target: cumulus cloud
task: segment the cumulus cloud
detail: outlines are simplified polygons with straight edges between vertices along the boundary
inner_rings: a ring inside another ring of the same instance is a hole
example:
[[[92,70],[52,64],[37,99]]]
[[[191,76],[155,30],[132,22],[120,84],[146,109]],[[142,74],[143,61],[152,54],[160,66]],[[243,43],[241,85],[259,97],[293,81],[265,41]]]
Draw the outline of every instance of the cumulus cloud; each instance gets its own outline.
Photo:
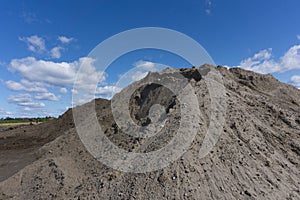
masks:
[[[77,91],[79,90],[74,89],[73,90],[72,88],[71,93],[75,95],[80,93]]]
[[[271,73],[280,72],[284,72],[297,69],[300,69],[300,45],[295,45],[288,50],[278,61],[275,61],[272,57],[272,50],[271,48],[263,50],[255,54],[253,57],[243,60],[238,67],[264,74]]]
[[[32,98],[30,94],[26,93],[27,94],[10,95],[8,98],[8,102],[10,103],[14,103],[20,106],[30,107],[37,108],[45,107],[45,105],[44,103],[36,102],[32,101]]]
[[[105,81],[105,73],[97,71],[94,65],[94,59],[86,57],[81,58],[77,61],[71,62],[57,62],[42,60],[37,60],[33,57],[26,57],[28,58],[16,59],[12,60],[9,66],[10,71],[19,73],[22,77],[31,81],[36,82],[40,82],[49,84],[55,86],[59,86],[64,87],[73,85],[76,77],[77,70],[82,66],[84,73],[81,73],[77,78],[77,82],[78,88],[82,89],[91,90],[91,83],[97,81],[101,82]]]
[[[101,71],[97,71],[96,67],[94,65],[95,60],[91,58],[86,57],[80,59],[79,62],[81,69],[80,73],[77,74],[76,78],[76,82],[74,82],[74,85],[76,90],[83,90],[94,94],[95,88],[96,90],[95,85],[103,83],[106,79],[106,75],[105,72]]]
[[[139,69],[147,70],[149,71],[153,71],[157,70],[157,64],[149,61],[145,61],[141,60],[133,64],[133,66]]]
[[[291,77],[291,81],[297,83],[299,83],[300,85],[300,76],[296,75],[295,75]]]
[[[156,66],[156,64],[152,62],[146,61],[139,61],[133,64],[133,65],[135,68],[128,73],[126,74],[131,76],[128,78],[132,79],[129,81],[132,82],[140,80],[145,77],[146,77],[149,71],[157,71]]]
[[[32,35],[34,36],[26,37],[19,37],[19,41],[20,40],[26,43],[28,47],[29,50],[33,52],[40,53],[46,50],[45,42],[43,38],[36,36],[38,35]]]
[[[77,82],[73,85],[75,86],[71,91],[73,95],[72,104],[75,105],[80,105],[89,101],[93,99],[95,96],[103,98],[110,98],[116,93],[121,91],[121,89],[125,87],[134,81],[139,80],[143,78],[147,75],[149,71],[159,71],[169,66],[167,66],[162,64],[145,61],[139,61],[133,64],[134,68],[123,74],[119,76],[119,82],[116,84],[108,85],[100,87],[95,87],[95,83],[97,83],[97,80],[104,82],[106,78],[106,74],[101,73],[97,73],[94,68],[92,68],[94,60],[90,59],[86,59],[83,63],[85,63],[83,69],[80,69],[85,73],[80,73],[77,77]]]
[[[32,101],[31,95],[27,93],[27,94],[12,95],[8,97],[8,102],[11,103],[15,103],[28,102]]]
[[[57,58],[55,59],[61,58],[62,54],[61,54],[64,49],[60,44],[60,46],[56,46],[49,50],[46,47],[45,41],[43,38],[36,35],[33,35],[29,37],[19,37],[19,40],[25,42],[27,45],[29,50],[36,53],[44,53],[44,55],[51,56],[51,58]],[[69,38],[65,36],[59,36],[58,39],[62,44],[67,44],[74,40],[74,38]]]
[[[26,58],[18,59],[14,59],[10,62],[9,70],[13,72],[17,72],[23,77],[32,81],[45,82],[52,85],[61,86],[65,86],[72,85],[75,79],[76,72],[78,68],[79,63],[76,61],[71,63],[63,62],[56,62],[41,60],[37,60],[31,56]]]
[[[8,116],[13,115],[13,112],[8,111],[4,110],[6,109],[0,108],[0,116],[4,117],[2,116]]]
[[[52,58],[56,58],[57,59],[61,57],[61,50],[63,50],[63,48],[61,47],[55,47],[51,49],[50,52]]]
[[[69,43],[75,39],[70,37],[71,38],[69,38],[65,36],[59,36],[58,39],[61,43],[65,44]]]
[[[69,91],[65,88],[61,88],[60,91],[60,93],[65,94]]]
[[[36,102],[22,102],[18,103],[19,106],[23,106],[37,108],[45,107],[45,104],[44,103]]]
[[[98,87],[96,88],[93,93],[91,92],[83,92],[73,89],[71,91],[73,96],[72,101],[73,106],[81,105],[85,103],[89,102],[95,98],[103,98],[110,99],[114,96],[113,95],[121,91],[123,89],[114,85],[106,85],[108,86]]]
[[[95,97],[96,96],[90,93],[86,93],[84,94],[80,94],[80,96],[73,96],[71,103],[74,106],[76,106],[84,104],[91,101],[95,98]],[[77,91],[76,92],[77,94]]]
[[[111,96],[111,95],[121,91],[121,87],[120,89],[119,87],[110,85],[111,86],[98,87],[96,90],[95,94],[107,96]]]
[[[291,82],[297,87],[298,87],[299,90],[300,88],[300,75],[295,75],[291,77]]]
[[[134,73],[134,75],[133,73],[131,77],[132,81],[136,81],[140,80],[145,77],[147,76],[148,72],[144,72],[138,71]]]
[[[33,57],[29,57],[25,58],[12,60],[8,68],[11,72],[18,73],[23,78],[20,82],[12,81],[12,80],[5,82],[8,88],[15,91],[21,91],[34,92],[39,93],[34,96],[34,100],[41,100],[58,101],[61,97],[47,91],[47,87],[60,87],[60,91],[63,95],[69,91],[65,87],[75,86],[73,90],[71,91],[73,95],[83,91],[87,93],[79,102],[86,102],[94,98],[95,91],[98,85],[104,83],[106,79],[106,75],[103,71],[98,71],[94,65],[95,60],[91,58],[85,57],[73,62],[58,62],[43,60],[38,60]],[[44,104],[38,103],[31,100],[26,102],[17,102],[14,100],[16,96],[9,98],[9,102],[13,102],[20,106],[31,108],[34,106],[38,107],[43,107]],[[108,90],[116,91],[116,89],[109,87],[98,88],[97,93],[101,95],[110,91]],[[77,74],[77,72],[80,68],[82,73]]]
[[[50,110],[48,110],[43,107],[32,107],[22,106],[21,108],[20,106],[18,113],[16,117],[22,117],[27,118],[25,117],[31,118],[29,117],[46,116],[53,116],[52,111]]]
[[[59,96],[58,98],[55,94],[48,92],[46,93],[42,93],[36,94],[34,98],[37,100],[44,100],[53,101],[57,101],[59,100]]]
[[[76,86],[71,91],[73,95],[81,94],[83,92],[87,92],[84,97],[76,102],[80,104],[89,101],[94,98],[95,91],[98,85],[97,84],[102,84],[105,82],[106,76],[104,72],[98,71],[94,65],[94,59],[86,57],[80,58],[79,60],[72,62],[57,62],[42,60],[38,60],[32,57],[29,57],[21,59],[16,59],[12,60],[9,66],[9,70],[19,74],[23,79],[19,82],[13,81],[11,80],[6,82],[6,86],[10,89],[16,91],[36,92],[37,93],[34,97],[35,100],[41,100],[58,101],[61,97],[47,91],[47,87],[61,87],[59,91],[63,94],[67,93],[69,91],[65,87]],[[31,108],[36,107],[43,107],[44,104],[38,103],[31,101],[16,103],[15,96],[8,99],[11,103],[13,102],[20,106]],[[110,87],[104,87],[97,90],[98,95],[104,95],[110,91],[107,90],[118,91]],[[82,72],[77,76],[77,71],[81,68]]]
[[[34,110],[32,109],[34,108],[27,107],[23,107],[22,110],[26,112]]]
[[[118,83],[95,88],[88,88],[90,92],[91,93],[82,93],[80,89],[78,91],[77,88],[71,90],[73,97],[72,104],[75,105],[80,105],[89,101],[93,99],[95,95],[98,97],[110,99],[114,94],[120,92],[123,88],[127,86],[131,83],[135,81],[137,81],[145,77],[149,72],[150,71],[152,72],[159,71],[165,68],[170,67],[165,65],[142,60],[135,63],[133,63],[134,68],[133,68],[125,73],[126,74],[119,75],[119,79]],[[88,78],[87,76],[83,76],[82,79],[84,79]],[[88,72],[90,70],[84,70],[85,72],[87,71]]]
[[[6,85],[8,89],[15,91],[21,91],[34,92],[38,92],[42,93],[43,92],[47,92],[46,86],[47,88],[48,86],[48,85],[44,83],[38,82],[33,82],[23,79],[19,82],[17,82],[10,80],[5,82],[5,86]]]
[[[140,60],[140,61],[137,62],[133,64],[134,67],[136,67],[123,75],[125,77],[122,77],[130,80],[129,83],[140,80],[146,76],[147,76],[148,72],[153,72],[160,71],[168,67],[170,67],[169,66],[158,63],[154,63],[154,62]]]

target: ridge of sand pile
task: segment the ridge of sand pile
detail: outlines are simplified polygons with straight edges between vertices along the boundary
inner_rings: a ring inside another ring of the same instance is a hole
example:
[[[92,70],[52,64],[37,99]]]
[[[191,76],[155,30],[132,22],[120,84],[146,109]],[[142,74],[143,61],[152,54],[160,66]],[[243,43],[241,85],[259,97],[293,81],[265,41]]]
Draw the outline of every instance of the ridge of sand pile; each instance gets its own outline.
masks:
[[[26,126],[13,130],[0,132],[0,199],[300,199],[300,91],[292,86],[281,83],[269,75],[263,75],[237,68],[229,69],[222,67],[215,68],[222,74],[227,96],[227,109],[226,124],[217,144],[207,157],[198,159],[198,152],[209,122],[210,108],[210,100],[205,83],[193,68],[172,71],[172,73],[185,73],[198,96],[201,115],[202,125],[190,148],[180,159],[161,170],[142,174],[126,173],[114,170],[102,164],[91,156],[80,141],[73,123],[71,109],[55,121],[35,126]],[[178,107],[172,95],[166,95],[169,91],[157,85],[148,85],[136,91],[130,102],[130,110],[132,118],[139,124],[147,123],[147,113],[152,104],[161,102],[168,112],[168,119],[164,132],[149,142],[144,139],[135,139],[121,132],[113,119],[109,100],[98,99],[78,108],[85,109],[95,103],[98,118],[107,137],[118,146],[130,151],[148,152],[161,148],[174,136],[172,131],[178,127]],[[170,73],[167,70],[158,74]],[[150,77],[156,75],[151,73]]]

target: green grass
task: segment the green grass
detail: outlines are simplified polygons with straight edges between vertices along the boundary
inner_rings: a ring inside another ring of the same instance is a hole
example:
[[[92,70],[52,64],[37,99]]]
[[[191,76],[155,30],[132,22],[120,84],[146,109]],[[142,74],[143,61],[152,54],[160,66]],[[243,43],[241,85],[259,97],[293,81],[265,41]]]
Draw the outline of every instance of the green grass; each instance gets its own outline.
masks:
[[[28,122],[28,121],[16,119],[13,119],[9,120],[0,120],[0,124],[11,123],[19,123]]]
[[[31,118],[27,119],[17,118],[10,118],[0,119],[0,124],[5,124],[9,123],[7,124],[18,123],[31,123],[29,122],[35,123],[46,122],[51,120],[55,118],[50,117],[46,117],[44,118]]]

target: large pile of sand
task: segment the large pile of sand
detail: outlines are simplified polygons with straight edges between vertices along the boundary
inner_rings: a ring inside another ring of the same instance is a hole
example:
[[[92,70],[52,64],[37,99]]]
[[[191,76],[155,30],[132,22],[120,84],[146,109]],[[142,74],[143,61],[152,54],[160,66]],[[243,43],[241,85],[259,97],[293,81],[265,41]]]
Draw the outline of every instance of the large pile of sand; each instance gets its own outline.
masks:
[[[103,164],[89,154],[79,138],[74,123],[71,109],[57,120],[38,125],[20,127],[16,129],[0,132],[0,199],[300,199],[300,91],[292,86],[281,83],[269,75],[263,75],[236,68],[229,70],[223,67],[217,67],[218,72],[222,75],[225,88],[226,99],[226,121],[221,134],[217,143],[205,158],[199,158],[199,150],[209,126],[211,113],[211,101],[206,84],[202,77],[196,72],[197,68],[174,70],[166,70],[160,73],[151,73],[144,79],[162,76],[170,77],[179,73],[185,76],[193,88],[198,99],[200,124],[197,134],[189,148],[180,158],[165,168],[150,172],[142,173],[127,173],[113,169]],[[180,108],[178,103],[171,91],[159,85],[149,84],[137,89],[130,101],[130,114],[136,124],[147,126],[149,122],[149,110],[153,104],[161,103],[167,111],[165,126],[160,133],[150,138],[138,139],[123,133],[116,123],[111,111],[111,100],[98,99],[77,108],[83,113],[82,123],[91,126],[89,113],[85,112],[95,103],[97,117],[106,136],[116,145],[130,152],[139,152],[143,153],[158,150],[168,143],[174,135],[179,126],[180,117],[178,115]],[[122,92],[114,97],[122,97]],[[123,93],[133,87],[129,86]]]

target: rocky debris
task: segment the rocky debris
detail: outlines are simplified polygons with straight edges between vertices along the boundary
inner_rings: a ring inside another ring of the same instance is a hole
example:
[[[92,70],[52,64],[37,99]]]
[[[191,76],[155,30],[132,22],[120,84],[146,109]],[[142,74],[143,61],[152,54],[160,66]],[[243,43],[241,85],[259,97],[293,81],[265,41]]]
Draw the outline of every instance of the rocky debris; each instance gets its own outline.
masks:
[[[300,161],[299,157],[300,137],[300,91],[293,86],[281,83],[270,75],[263,75],[237,68],[229,69],[219,66],[215,69],[221,73],[226,90],[227,104],[226,124],[216,145],[205,158],[199,159],[198,153],[205,135],[209,126],[211,113],[209,92],[205,80],[205,73],[209,73],[209,68],[201,68],[200,76],[195,67],[190,69],[167,69],[159,73],[150,73],[145,79],[168,77],[171,82],[173,77],[183,75],[192,86],[198,99],[201,120],[198,132],[188,151],[179,159],[163,169],[146,173],[126,173],[112,169],[98,161],[89,154],[78,137],[72,118],[71,109],[57,120],[43,124],[2,131],[0,135],[0,199],[300,199]],[[148,126],[159,113],[152,113],[151,107],[156,104],[161,104],[165,112],[161,119],[165,122],[159,133],[151,138],[137,138],[123,133],[114,119],[111,109],[111,100],[98,99],[77,108],[87,115],[82,117],[82,123],[89,123],[90,116],[86,111],[94,104],[98,119],[105,134],[115,145],[128,151],[143,152],[149,152],[162,148],[173,138],[180,123],[180,105],[176,96],[168,89],[158,84],[148,84],[137,89],[131,97],[129,109],[131,118],[138,124]],[[122,91],[130,89],[135,83]],[[152,118],[148,116],[153,114]]]

